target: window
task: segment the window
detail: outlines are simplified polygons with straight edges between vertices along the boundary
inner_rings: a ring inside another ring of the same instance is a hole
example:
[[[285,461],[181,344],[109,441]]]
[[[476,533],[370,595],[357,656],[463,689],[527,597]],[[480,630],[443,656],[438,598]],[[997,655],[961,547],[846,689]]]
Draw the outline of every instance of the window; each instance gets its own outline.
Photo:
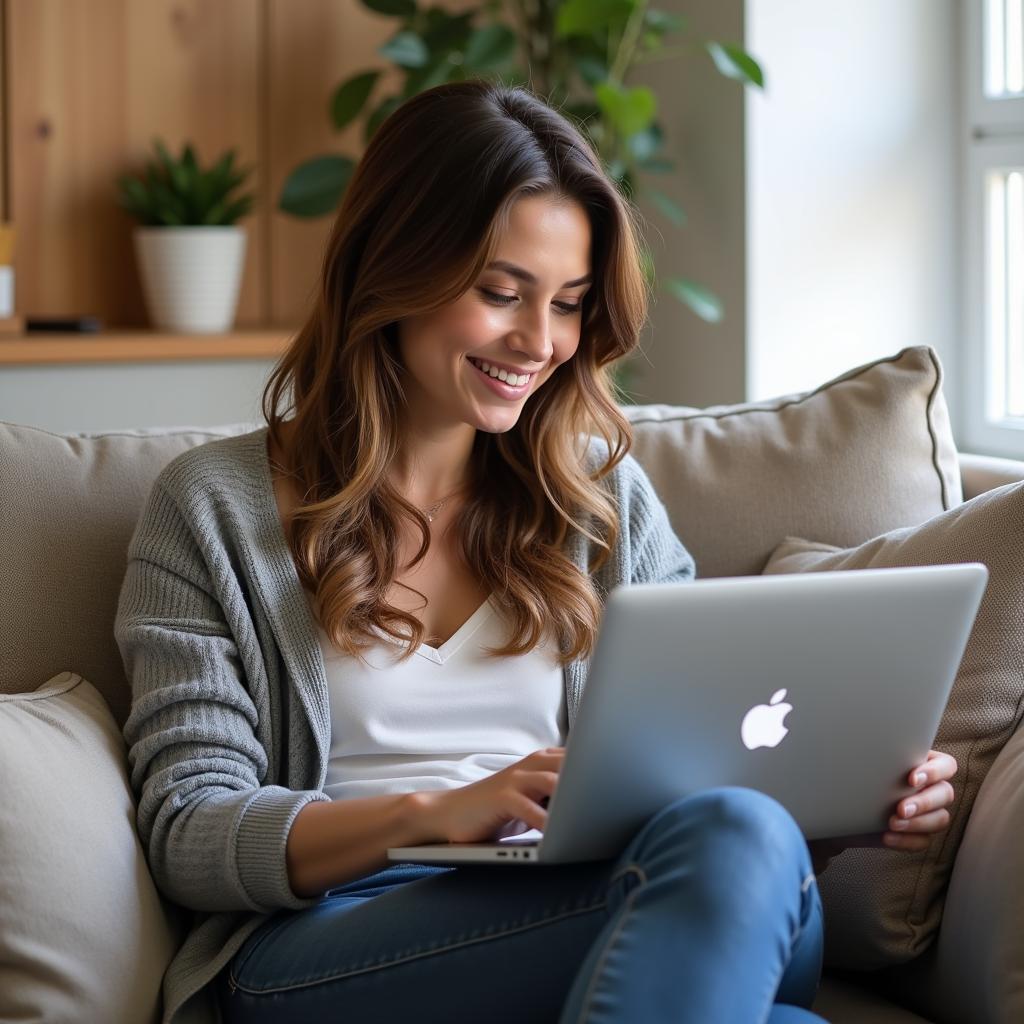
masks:
[[[967,0],[964,7],[968,23],[964,35],[968,50],[966,60],[966,222],[964,332],[965,339],[963,449],[1024,459],[1024,0]]]

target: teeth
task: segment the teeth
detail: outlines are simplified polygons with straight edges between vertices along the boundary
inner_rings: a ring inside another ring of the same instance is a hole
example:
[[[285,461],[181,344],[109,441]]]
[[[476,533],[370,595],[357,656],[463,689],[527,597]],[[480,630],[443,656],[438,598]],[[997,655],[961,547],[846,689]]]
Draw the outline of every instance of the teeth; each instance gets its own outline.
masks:
[[[499,379],[507,383],[512,386],[521,386],[527,383],[530,378],[529,374],[518,375],[492,366],[484,361],[470,360],[484,372],[493,378]]]

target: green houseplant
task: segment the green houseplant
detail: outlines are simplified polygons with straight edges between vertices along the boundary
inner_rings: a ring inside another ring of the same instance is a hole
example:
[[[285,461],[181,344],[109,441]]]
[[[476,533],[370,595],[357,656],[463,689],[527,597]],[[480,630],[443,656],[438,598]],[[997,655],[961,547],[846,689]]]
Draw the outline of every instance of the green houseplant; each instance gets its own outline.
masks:
[[[253,194],[238,194],[239,187],[253,168],[235,169],[235,151],[231,149],[206,169],[200,166],[191,143],[184,144],[180,158],[174,158],[160,140],[153,140],[157,158],[147,162],[142,176],[125,174],[118,177],[119,203],[137,222],[132,236],[151,322],[159,329],[199,333],[219,333],[230,329],[234,321],[246,249],[246,228],[235,223],[251,211]]]
[[[574,119],[591,139],[610,175],[630,197],[647,196],[676,227],[685,224],[685,212],[666,192],[652,184],[656,176],[672,175],[676,165],[664,154],[664,130],[658,119],[658,99],[650,88],[625,84],[631,69],[653,61],[680,58],[711,60],[720,73],[745,85],[764,87],[764,75],[757,61],[737,45],[692,37],[685,18],[649,7],[648,0],[516,0],[511,4],[514,26],[504,23],[506,5],[496,0],[454,14],[410,0],[362,0],[371,11],[400,19],[395,33],[377,52],[398,66],[405,80],[396,94],[379,95],[380,69],[363,70],[343,81],[331,97],[329,115],[336,131],[364,116],[363,137],[367,142],[383,119],[407,97],[443,82],[471,77],[493,77],[509,83],[525,84]],[[347,155],[325,154],[303,162],[287,178],[279,198],[279,209],[298,217],[320,216],[337,207],[357,160]],[[704,320],[717,321],[723,316],[720,299],[696,281],[669,277],[663,287]],[[656,280],[650,251],[644,252],[644,269],[650,281]]]

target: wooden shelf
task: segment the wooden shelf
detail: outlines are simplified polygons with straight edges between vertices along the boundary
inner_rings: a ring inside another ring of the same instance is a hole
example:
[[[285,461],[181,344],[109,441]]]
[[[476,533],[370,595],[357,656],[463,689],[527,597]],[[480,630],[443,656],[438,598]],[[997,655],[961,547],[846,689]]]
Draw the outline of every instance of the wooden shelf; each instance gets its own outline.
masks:
[[[242,328],[221,334],[182,334],[143,329],[112,329],[94,333],[36,333],[0,336],[0,365],[62,364],[75,363],[144,362],[240,359],[276,359],[283,353],[297,332],[298,327],[274,327],[270,328]]]

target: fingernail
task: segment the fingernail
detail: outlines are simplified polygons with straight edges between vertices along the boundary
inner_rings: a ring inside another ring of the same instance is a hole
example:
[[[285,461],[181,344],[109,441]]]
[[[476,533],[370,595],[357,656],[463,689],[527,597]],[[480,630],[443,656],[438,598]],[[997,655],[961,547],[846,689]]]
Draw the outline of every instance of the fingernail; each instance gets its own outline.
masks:
[[[918,772],[914,778],[914,785],[923,785],[927,778],[925,772]]]
[[[893,821],[892,826],[893,829],[902,830],[908,828],[908,822],[904,820],[897,819]]]
[[[890,846],[899,846],[899,837],[886,832],[883,836],[883,844]]]
[[[916,813],[917,807],[916,803],[911,802],[906,804],[904,809],[903,816],[905,818],[910,818]]]

